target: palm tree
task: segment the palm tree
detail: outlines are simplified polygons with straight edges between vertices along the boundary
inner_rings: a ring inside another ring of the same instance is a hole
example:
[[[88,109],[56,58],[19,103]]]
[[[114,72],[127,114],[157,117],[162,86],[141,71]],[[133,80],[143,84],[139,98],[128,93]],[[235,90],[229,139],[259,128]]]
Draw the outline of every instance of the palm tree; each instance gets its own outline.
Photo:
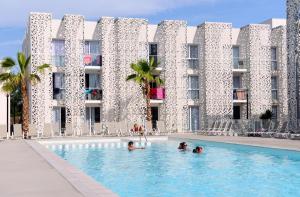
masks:
[[[1,63],[1,67],[9,72],[4,72],[0,74],[0,79],[3,83],[2,90],[8,93],[12,93],[20,87],[21,91],[22,101],[22,131],[25,137],[27,137],[29,130],[29,101],[27,89],[28,89],[28,84],[34,85],[40,81],[39,75],[30,73],[28,66],[30,63],[30,55],[27,59],[24,53],[19,52],[17,55],[18,65],[16,63],[13,59],[9,57],[5,58]],[[48,64],[44,64],[37,67],[37,73],[43,73],[43,71],[51,65]],[[15,66],[18,66],[17,73]]]
[[[150,83],[155,82],[158,86],[164,83],[164,81],[158,76],[154,74],[157,67],[159,63],[155,63],[154,58],[151,58],[149,62],[145,60],[141,59],[137,63],[133,63],[130,65],[132,69],[135,73],[130,75],[126,78],[126,81],[132,80],[142,87],[142,91],[143,95],[146,100],[147,117],[147,121],[151,121],[152,117],[151,111],[150,100]]]

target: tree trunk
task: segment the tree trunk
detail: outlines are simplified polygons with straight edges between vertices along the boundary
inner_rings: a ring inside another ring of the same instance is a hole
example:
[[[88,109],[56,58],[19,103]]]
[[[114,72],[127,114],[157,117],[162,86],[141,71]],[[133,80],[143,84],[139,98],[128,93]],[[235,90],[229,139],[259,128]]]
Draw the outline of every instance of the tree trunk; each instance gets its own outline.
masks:
[[[150,102],[150,85],[147,81],[146,86],[146,98],[147,114],[147,121],[152,121],[151,107]]]
[[[22,131],[24,135],[25,139],[28,135],[29,129],[29,101],[27,91],[27,86],[26,81],[27,80],[23,79],[21,84],[22,102],[23,103],[22,108],[22,123],[23,123],[22,127]]]

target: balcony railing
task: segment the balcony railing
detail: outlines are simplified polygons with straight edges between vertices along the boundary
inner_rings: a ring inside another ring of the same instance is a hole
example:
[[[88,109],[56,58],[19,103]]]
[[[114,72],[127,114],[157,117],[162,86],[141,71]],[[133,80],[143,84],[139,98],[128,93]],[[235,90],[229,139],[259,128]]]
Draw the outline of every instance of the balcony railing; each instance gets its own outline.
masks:
[[[163,88],[151,88],[150,91],[150,98],[156,100],[161,100],[165,99],[165,89]]]
[[[56,55],[52,56],[52,65],[54,66],[61,67],[65,66],[65,56],[63,55]]]
[[[244,60],[243,60],[239,58],[233,58],[233,69],[246,69],[246,68]]]
[[[65,89],[59,88],[54,88],[53,91],[53,99],[56,100],[64,100],[65,98]]]
[[[84,57],[83,61],[85,66],[102,66],[102,56],[97,54],[98,55],[94,54],[86,54],[88,55],[84,55]]]
[[[246,100],[247,98],[247,90],[245,89],[234,89],[233,92],[233,100]]]
[[[102,95],[103,97],[102,93],[103,94],[101,89],[87,88],[85,91],[86,96],[85,97],[86,100],[102,100]]]
[[[199,68],[199,59],[197,58],[189,58],[188,61],[188,67],[192,69],[196,69]]]

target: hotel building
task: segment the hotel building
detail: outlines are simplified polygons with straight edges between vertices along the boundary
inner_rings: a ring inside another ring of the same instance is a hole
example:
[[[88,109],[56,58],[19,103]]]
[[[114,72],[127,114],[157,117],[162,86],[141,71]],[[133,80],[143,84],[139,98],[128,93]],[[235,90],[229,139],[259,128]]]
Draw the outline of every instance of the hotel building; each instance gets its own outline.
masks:
[[[51,64],[51,70],[45,71],[40,84],[29,88],[31,116],[31,122],[37,125],[41,131],[45,123],[58,122],[63,129],[66,122],[71,124],[73,130],[80,132],[80,124],[86,121],[91,127],[95,122],[104,121],[121,121],[125,120],[130,124],[141,122],[145,119],[144,110],[145,104],[139,86],[132,82],[126,82],[126,77],[132,73],[130,64],[140,59],[148,59],[152,57],[160,63],[155,73],[165,80],[163,87],[158,87],[154,82],[151,86],[151,100],[153,120],[163,120],[167,130],[180,132],[185,131],[195,131],[201,129],[209,120],[220,119],[254,119],[267,110],[272,110],[274,119],[287,119],[289,112],[288,108],[286,19],[271,19],[259,24],[252,24],[239,28],[234,28],[231,23],[204,22],[198,26],[188,26],[186,21],[176,20],[166,20],[157,25],[149,24],[147,20],[134,18],[119,18],[103,17],[96,21],[86,21],[82,15],[65,15],[62,20],[53,19],[50,13],[31,13],[29,19],[23,46],[23,50],[27,55],[31,55],[31,72],[35,73],[37,66],[46,63]]]

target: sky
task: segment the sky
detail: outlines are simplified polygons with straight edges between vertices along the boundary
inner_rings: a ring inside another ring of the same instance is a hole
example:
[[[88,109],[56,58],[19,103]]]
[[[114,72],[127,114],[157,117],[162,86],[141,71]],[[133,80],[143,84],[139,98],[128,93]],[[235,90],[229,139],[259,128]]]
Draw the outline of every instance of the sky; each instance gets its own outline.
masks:
[[[232,23],[234,27],[240,27],[252,23],[259,23],[270,18],[286,18],[286,0],[0,0],[0,59],[8,56],[15,57],[17,52],[21,50],[21,47],[24,36],[27,20],[30,12],[49,12],[53,14],[53,18],[60,19],[65,14],[79,14],[84,16],[86,20],[98,20],[101,16],[124,17],[133,17],[146,18],[152,24],[156,24],[163,20],[178,19],[187,21],[189,25],[199,25],[205,21],[218,22],[227,22]]]

